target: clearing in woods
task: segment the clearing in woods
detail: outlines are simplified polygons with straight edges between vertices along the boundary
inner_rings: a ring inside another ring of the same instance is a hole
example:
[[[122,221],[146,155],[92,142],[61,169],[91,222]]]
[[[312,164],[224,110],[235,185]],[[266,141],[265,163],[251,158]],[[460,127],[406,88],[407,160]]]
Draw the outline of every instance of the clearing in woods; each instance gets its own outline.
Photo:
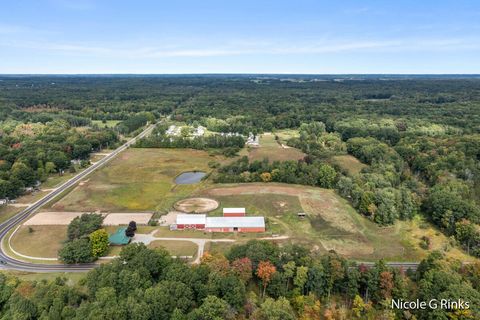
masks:
[[[306,155],[298,149],[283,145],[275,140],[275,135],[271,133],[266,133],[261,135],[260,140],[260,147],[250,147],[249,150],[248,156],[251,161],[256,160],[262,160],[267,157],[270,161],[277,161],[296,160],[303,159]]]
[[[368,167],[369,166],[359,161],[358,159],[351,155],[338,155],[340,156],[335,156],[331,158],[332,163],[336,164],[342,168],[343,170],[347,171],[349,175],[355,175],[359,173],[364,168]]]

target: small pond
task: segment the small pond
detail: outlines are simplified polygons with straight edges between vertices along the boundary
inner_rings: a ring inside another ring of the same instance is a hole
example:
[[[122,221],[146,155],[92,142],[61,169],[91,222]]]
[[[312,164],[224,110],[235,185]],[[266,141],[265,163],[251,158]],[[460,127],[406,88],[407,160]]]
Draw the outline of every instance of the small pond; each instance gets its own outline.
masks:
[[[200,182],[202,178],[206,175],[206,173],[201,171],[188,171],[190,172],[186,172],[182,173],[175,178],[175,183],[178,184],[192,184]]]

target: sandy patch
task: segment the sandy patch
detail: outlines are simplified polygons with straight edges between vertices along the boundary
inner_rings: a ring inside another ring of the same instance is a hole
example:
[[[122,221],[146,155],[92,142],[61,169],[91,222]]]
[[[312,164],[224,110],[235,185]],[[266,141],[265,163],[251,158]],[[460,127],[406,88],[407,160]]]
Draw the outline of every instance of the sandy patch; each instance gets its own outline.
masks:
[[[23,225],[67,225],[75,218],[85,213],[86,212],[41,212],[28,219]],[[131,220],[136,221],[137,224],[147,224],[153,214],[151,213],[99,213],[105,216],[103,224],[106,225],[127,225]]]
[[[189,199],[184,199],[177,202],[174,207],[178,210],[183,212],[190,213],[205,213],[214,210],[220,206],[218,202],[212,199],[206,198],[187,198]]]
[[[32,217],[23,224],[26,225],[67,225],[75,218],[85,213],[83,212],[40,212]],[[106,216],[106,213],[102,214]]]
[[[183,212],[174,211],[170,211],[168,214],[161,216],[158,222],[160,226],[169,226],[176,223],[176,218],[178,214],[182,214]]]
[[[153,215],[152,213],[109,213],[105,218],[103,222],[103,225],[128,225],[130,221],[135,221],[137,224],[142,225],[147,225],[149,220],[150,220]]]

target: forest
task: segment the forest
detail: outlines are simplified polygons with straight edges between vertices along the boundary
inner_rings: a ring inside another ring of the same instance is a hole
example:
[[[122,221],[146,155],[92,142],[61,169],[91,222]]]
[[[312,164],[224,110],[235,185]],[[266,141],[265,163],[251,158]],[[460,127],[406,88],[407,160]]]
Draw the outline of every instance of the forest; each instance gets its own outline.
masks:
[[[76,285],[69,285],[65,279],[59,278],[53,281],[23,281],[8,275],[0,274],[0,303],[3,319],[139,319],[206,320],[241,319],[276,320],[305,319],[477,319],[480,315],[480,264],[463,266],[445,261],[441,254],[435,252],[420,263],[416,272],[391,268],[381,261],[370,267],[350,262],[333,253],[322,255],[311,255],[308,248],[295,245],[279,247],[271,242],[252,240],[246,244],[234,246],[225,256],[218,254],[206,254],[199,265],[190,265],[179,260],[172,259],[167,251],[162,249],[148,249],[142,244],[131,244],[123,248],[118,258],[91,271]],[[427,301],[434,299],[458,302],[460,298],[469,303],[469,308],[458,308],[427,310],[399,310],[390,308],[391,299],[398,299]]]
[[[0,76],[0,198],[13,199],[49,177],[72,169],[72,160],[87,160],[93,151],[117,146],[123,139],[136,133],[148,122],[161,122],[155,134],[138,142],[136,147],[192,148],[206,150],[219,149],[227,156],[235,156],[246,140],[240,136],[222,137],[219,133],[231,132],[244,135],[293,129],[300,135],[286,140],[288,146],[299,149],[307,155],[299,161],[262,161],[239,157],[217,168],[212,176],[214,182],[279,182],[309,185],[337,190],[360,214],[385,227],[421,214],[470,255],[480,258],[480,80],[475,78],[425,77],[420,76],[383,78],[365,77],[293,76],[286,80],[280,76],[234,75],[197,76]],[[209,256],[196,268],[169,259],[164,253],[141,248],[126,247],[119,260],[90,272],[80,289],[68,286],[64,281],[30,283],[3,277],[1,307],[5,319],[135,318],[200,319],[248,318],[253,319],[315,319],[314,314],[329,319],[354,318],[412,318],[388,309],[384,302],[391,297],[467,297],[478,304],[480,266],[446,262],[437,253],[424,260],[415,274],[386,267],[381,261],[373,268],[351,267],[349,262],[335,255],[311,256],[305,248],[281,248],[256,242],[232,249],[226,256]],[[168,121],[204,126],[213,136],[192,139],[167,137],[163,134]],[[462,314],[452,314],[459,311],[443,311],[433,316],[421,311],[414,313],[417,319],[474,319],[479,317],[477,308]],[[342,155],[352,155],[366,166],[354,175],[331,159]],[[86,239],[79,237],[65,245],[84,247]],[[106,123],[113,120],[119,123],[109,128]]]

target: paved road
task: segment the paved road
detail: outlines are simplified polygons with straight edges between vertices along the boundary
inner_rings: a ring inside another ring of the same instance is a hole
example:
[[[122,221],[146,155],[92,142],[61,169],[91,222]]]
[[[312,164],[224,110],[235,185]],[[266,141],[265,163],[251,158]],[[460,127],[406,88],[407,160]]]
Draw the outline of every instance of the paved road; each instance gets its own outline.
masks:
[[[8,256],[5,252],[5,238],[9,231],[36,212],[35,211],[43,206],[68,189],[72,187],[82,180],[90,174],[101,167],[127,148],[138,139],[148,135],[155,126],[154,124],[149,126],[137,136],[133,138],[118,148],[108,155],[64,183],[41,199],[26,208],[11,218],[0,224],[0,261],[4,261],[0,266],[1,269],[5,269],[25,271],[36,272],[82,272],[93,268],[97,264],[65,265],[60,264],[52,265],[30,263],[17,260]]]

